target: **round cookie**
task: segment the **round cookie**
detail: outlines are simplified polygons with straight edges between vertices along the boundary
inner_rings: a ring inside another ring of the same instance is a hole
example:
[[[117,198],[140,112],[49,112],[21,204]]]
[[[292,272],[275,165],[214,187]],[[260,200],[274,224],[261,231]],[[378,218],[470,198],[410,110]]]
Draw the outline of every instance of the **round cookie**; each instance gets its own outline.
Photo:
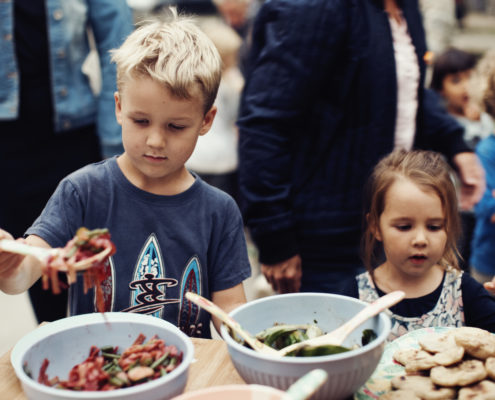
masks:
[[[454,341],[453,346],[449,349],[444,350],[435,354],[433,358],[437,365],[445,366],[449,366],[454,364],[462,360],[465,352],[464,348],[456,345]]]
[[[439,366],[432,368],[430,372],[430,378],[437,385],[450,387],[457,386],[466,386],[484,379],[487,375],[483,362],[478,360],[466,360],[454,366],[449,367]]]
[[[489,357],[495,357],[495,335],[493,335],[489,332],[485,330],[473,327],[461,327],[452,331],[452,334],[457,344],[458,345],[464,348],[466,353],[476,358],[484,360]]]
[[[417,375],[403,375],[392,378],[391,384],[394,389],[410,391],[414,392],[414,394],[422,399],[428,400],[432,400],[455,399],[457,394],[455,390],[451,388],[442,388],[435,385],[429,377]]]
[[[428,370],[437,365],[438,365],[435,361],[433,355],[425,351],[418,349],[400,349],[395,352],[393,356],[395,360],[405,366],[405,370],[408,372],[413,372],[425,370]]]
[[[461,388],[458,395],[458,400],[471,400],[475,399],[482,400],[495,400],[495,383],[491,381],[485,380],[475,385],[467,387]]]
[[[449,350],[456,345],[455,339],[452,335],[444,334],[432,334],[419,338],[418,342],[422,349],[431,353],[438,353],[443,352]]]

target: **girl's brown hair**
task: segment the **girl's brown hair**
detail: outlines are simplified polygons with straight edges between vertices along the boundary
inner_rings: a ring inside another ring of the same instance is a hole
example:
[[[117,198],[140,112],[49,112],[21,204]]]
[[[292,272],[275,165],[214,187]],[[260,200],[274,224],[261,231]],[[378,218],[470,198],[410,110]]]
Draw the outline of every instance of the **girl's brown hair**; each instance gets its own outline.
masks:
[[[362,242],[364,264],[370,273],[377,267],[383,250],[382,246],[373,233],[375,228],[379,227],[379,219],[384,210],[386,194],[393,183],[398,179],[405,178],[425,189],[436,193],[440,198],[445,218],[444,228],[447,235],[447,241],[444,254],[439,263],[444,266],[450,265],[459,270],[458,259],[459,253],[457,245],[461,230],[458,208],[458,202],[454,179],[454,175],[452,170],[440,154],[429,151],[413,151],[397,150],[382,159],[375,167],[368,181],[366,189],[366,196],[368,203],[365,207],[366,213],[366,227]]]

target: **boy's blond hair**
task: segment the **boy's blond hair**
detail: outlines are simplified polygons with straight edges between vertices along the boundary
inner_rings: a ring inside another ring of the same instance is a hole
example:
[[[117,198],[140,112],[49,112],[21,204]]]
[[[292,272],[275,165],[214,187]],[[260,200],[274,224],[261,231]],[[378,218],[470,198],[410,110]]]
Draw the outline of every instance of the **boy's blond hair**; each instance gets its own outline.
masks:
[[[221,76],[221,61],[216,47],[194,22],[191,18],[175,15],[164,21],[155,21],[145,23],[130,34],[120,48],[111,51],[112,55],[112,60],[117,66],[117,86],[120,93],[128,77],[148,77],[164,85],[175,96],[182,99],[190,99],[195,88],[199,86],[204,98],[205,114],[212,106],[216,97]]]

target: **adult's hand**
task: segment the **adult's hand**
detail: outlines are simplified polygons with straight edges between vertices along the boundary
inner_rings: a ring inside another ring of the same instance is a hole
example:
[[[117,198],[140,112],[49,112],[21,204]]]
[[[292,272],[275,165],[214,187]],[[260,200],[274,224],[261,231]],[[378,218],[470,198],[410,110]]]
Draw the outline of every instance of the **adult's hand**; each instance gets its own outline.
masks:
[[[261,264],[261,271],[276,292],[281,293],[290,293],[299,292],[301,284],[302,270],[302,262],[299,255],[295,255],[289,259],[279,263],[271,265]]]
[[[493,281],[486,282],[484,283],[484,287],[488,292],[494,296],[495,296],[495,277],[491,280]]]
[[[482,197],[486,188],[485,173],[483,168],[476,154],[469,152],[455,154],[453,161],[457,169],[461,181],[460,198],[460,206],[462,210],[469,210],[477,204]]]

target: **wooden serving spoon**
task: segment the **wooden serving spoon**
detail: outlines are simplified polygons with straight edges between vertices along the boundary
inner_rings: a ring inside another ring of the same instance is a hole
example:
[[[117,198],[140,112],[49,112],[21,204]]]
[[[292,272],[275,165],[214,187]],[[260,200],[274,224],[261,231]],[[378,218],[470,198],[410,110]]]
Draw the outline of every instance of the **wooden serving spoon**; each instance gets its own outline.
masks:
[[[16,240],[2,239],[0,242],[0,249],[7,252],[32,256],[38,259],[43,265],[47,265],[50,259],[59,256],[64,253],[62,248],[47,248],[29,245]],[[73,264],[74,271],[83,271],[91,267],[93,263],[101,261],[108,256],[112,249],[107,247],[106,249],[89,258],[84,259]],[[58,269],[62,272],[67,272],[67,268],[62,267]]]
[[[305,374],[290,386],[282,397],[282,400],[304,400],[308,399],[325,383],[328,378],[327,372],[322,369],[314,369]]]
[[[278,351],[266,345],[260,341],[250,333],[242,328],[240,324],[219,307],[209,300],[193,292],[186,292],[185,297],[189,300],[218,318],[223,322],[242,338],[252,349],[260,353],[278,356]]]
[[[348,321],[335,330],[324,335],[293,344],[277,351],[279,356],[284,356],[292,352],[308,346],[312,347],[329,345],[336,346],[340,346],[344,342],[348,335],[364,322],[370,318],[378,314],[384,310],[398,303],[404,298],[405,294],[403,291],[394,291],[383,296],[369,304]]]

